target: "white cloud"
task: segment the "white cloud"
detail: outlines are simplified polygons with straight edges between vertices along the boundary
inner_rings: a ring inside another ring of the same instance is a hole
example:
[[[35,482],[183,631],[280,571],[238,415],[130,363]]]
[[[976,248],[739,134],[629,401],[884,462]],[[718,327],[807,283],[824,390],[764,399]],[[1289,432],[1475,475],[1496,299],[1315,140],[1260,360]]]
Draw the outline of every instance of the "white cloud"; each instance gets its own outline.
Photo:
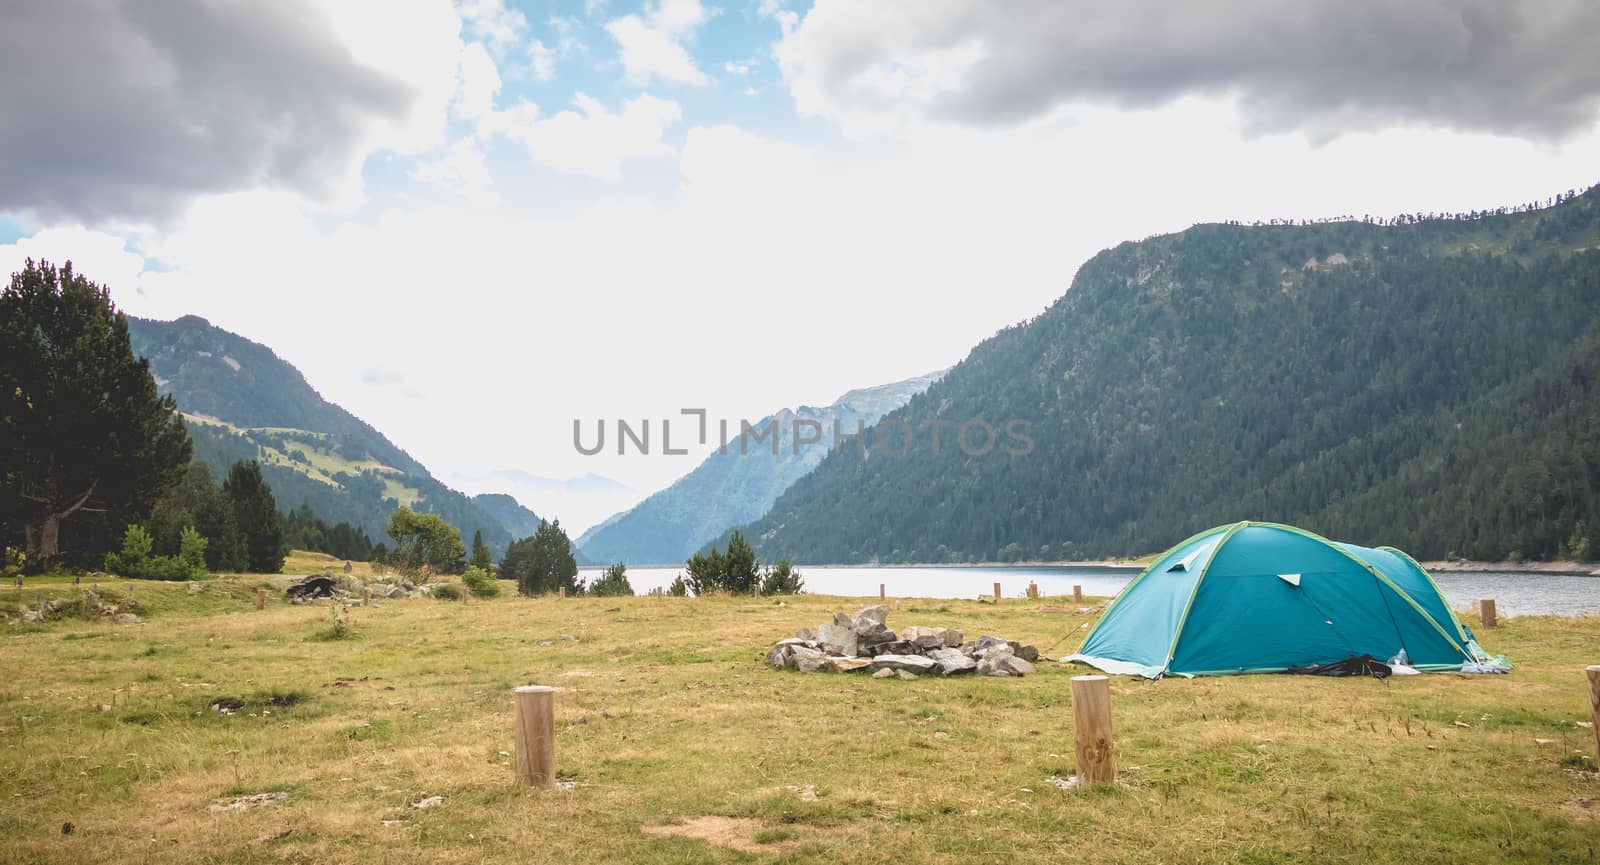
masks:
[[[8,279],[9,275],[23,269],[26,260],[47,261],[59,267],[72,261],[75,271],[97,283],[122,289],[138,285],[145,268],[145,258],[141,255],[128,249],[125,239],[78,225],[48,228],[10,244],[0,245],[0,276]]]
[[[618,43],[620,59],[629,80],[642,86],[654,79],[674,83],[700,85],[709,84],[709,79],[696,65],[685,44],[693,39],[695,32],[707,19],[707,12],[698,0],[659,0],[657,5],[644,11],[643,15],[631,14],[608,22],[605,29]]]
[[[427,159],[419,160],[411,173],[412,178],[420,182],[434,184],[459,192],[470,203],[476,206],[492,205],[499,199],[492,187],[492,180],[485,156],[477,140],[470,138],[463,138],[453,143],[444,154]]]
[[[555,78],[558,55],[556,49],[546,46],[540,39],[531,39],[528,44],[529,69],[534,79],[543,82],[550,81]]]
[[[644,94],[623,103],[620,110],[613,113],[596,100],[579,92],[574,99],[575,110],[565,110],[545,119],[536,119],[504,130],[508,137],[523,144],[534,161],[560,171],[591,176],[614,182],[621,180],[622,164],[627,160],[670,155],[675,151],[664,139],[665,133],[681,119],[681,110],[676,102]]]
[[[458,11],[469,33],[486,43],[497,55],[501,55],[520,41],[527,28],[527,19],[521,11],[507,8],[503,0],[458,0]]]
[[[752,60],[742,60],[740,61],[725,61],[723,65],[724,70],[730,74],[740,76],[750,75],[756,67],[756,61]]]
[[[495,99],[502,86],[502,81],[495,63],[484,46],[477,42],[467,45],[462,54],[460,66],[460,87],[454,106],[456,113],[465,119],[480,119],[493,112]]]

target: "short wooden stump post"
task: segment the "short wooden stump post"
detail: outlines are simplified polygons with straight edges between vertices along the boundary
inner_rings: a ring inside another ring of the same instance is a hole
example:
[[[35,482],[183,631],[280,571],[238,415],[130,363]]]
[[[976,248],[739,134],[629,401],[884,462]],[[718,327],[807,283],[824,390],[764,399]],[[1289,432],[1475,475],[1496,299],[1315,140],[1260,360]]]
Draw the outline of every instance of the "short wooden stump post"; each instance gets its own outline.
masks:
[[[566,596],[565,586],[560,586],[558,589],[558,598],[564,599]]]
[[[1083,786],[1114,783],[1116,774],[1110,700],[1109,679],[1103,675],[1080,675],[1071,678],[1071,694],[1074,728],[1075,761],[1078,783]]]
[[[263,610],[265,605],[267,592],[265,588],[258,588],[256,592],[255,607],[258,611]]]
[[[1497,628],[1496,605],[1494,599],[1483,599],[1479,602],[1482,624],[1487,629]]]
[[[880,601],[886,601],[886,585],[880,582]]]
[[[538,788],[551,788],[555,786],[555,750],[553,698],[555,688],[547,686],[520,686],[514,690],[514,725],[515,729],[514,764],[517,781],[521,784]]]
[[[1002,594],[1001,583],[996,581],[993,585],[993,594],[995,602],[997,603],[1001,600]]]
[[[1075,603],[1081,604],[1083,600],[1082,585],[1073,585],[1073,598]]]
[[[1600,765],[1600,665],[1591,665],[1586,668],[1590,699],[1592,720],[1596,736],[1596,763]]]

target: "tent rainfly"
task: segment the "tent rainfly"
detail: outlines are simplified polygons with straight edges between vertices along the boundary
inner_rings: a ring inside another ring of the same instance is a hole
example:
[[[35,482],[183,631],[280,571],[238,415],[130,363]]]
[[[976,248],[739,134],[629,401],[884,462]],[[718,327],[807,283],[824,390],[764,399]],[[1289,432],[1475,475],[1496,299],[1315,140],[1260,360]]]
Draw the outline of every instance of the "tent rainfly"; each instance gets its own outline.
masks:
[[[1335,542],[1299,528],[1271,523],[1243,522],[1203,531],[1167,551],[1117,595],[1078,651],[1062,661],[1081,662],[1115,674],[1199,676],[1278,671],[1341,661],[1364,653],[1383,660],[1405,652],[1414,668],[1425,671],[1461,670],[1463,664],[1486,657],[1469,630],[1460,625],[1431,577],[1409,555],[1390,547],[1370,548]]]

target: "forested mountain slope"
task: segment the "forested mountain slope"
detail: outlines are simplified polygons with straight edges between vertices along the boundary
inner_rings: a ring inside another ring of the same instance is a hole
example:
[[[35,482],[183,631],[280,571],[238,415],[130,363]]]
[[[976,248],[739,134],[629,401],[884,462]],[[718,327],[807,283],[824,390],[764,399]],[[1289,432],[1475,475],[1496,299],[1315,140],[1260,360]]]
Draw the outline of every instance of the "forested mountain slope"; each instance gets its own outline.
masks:
[[[365,531],[374,541],[385,540],[389,513],[402,504],[437,514],[461,530],[468,542],[477,530],[498,557],[515,537],[492,512],[433,478],[429,471],[371,426],[323,398],[307,383],[301,373],[265,346],[216,327],[193,315],[166,322],[129,317],[128,324],[133,352],[148,359],[159,389],[173,395],[185,416],[196,459],[205,460],[219,478],[238,459],[257,459],[283,511],[308,504],[320,518],[330,523],[347,522]]]
[[[1421,557],[1546,557],[1600,553],[1600,192],[1592,190],[1541,209],[1464,216],[1294,225],[1209,224],[1104,251],[1083,265],[1068,292],[1039,317],[989,338],[929,390],[886,418],[918,430],[917,446],[904,458],[840,451],[795,484],[748,531],[763,558],[785,556],[808,562],[1076,559],[1157,551],[1204,527],[1240,519],[1278,520],[1362,544],[1396,544]],[[970,456],[946,441],[934,454],[926,422],[970,420],[1030,422],[1033,452],[1010,455],[1005,436],[989,454]]]
[[[694,470],[632,508],[597,525],[579,538],[578,545],[596,562],[657,563],[681,562],[725,530],[757,518],[766,511],[783,491],[821,462],[833,446],[835,421],[842,435],[854,435],[863,423],[870,426],[889,411],[900,406],[938,378],[939,372],[885,385],[852,390],[828,406],[785,409],[751,425],[757,437],[768,431],[769,424],[778,424],[778,450],[774,454],[770,440],[730,443],[726,453],[713,452]],[[820,434],[820,440],[794,451],[792,434],[799,419],[803,437]]]

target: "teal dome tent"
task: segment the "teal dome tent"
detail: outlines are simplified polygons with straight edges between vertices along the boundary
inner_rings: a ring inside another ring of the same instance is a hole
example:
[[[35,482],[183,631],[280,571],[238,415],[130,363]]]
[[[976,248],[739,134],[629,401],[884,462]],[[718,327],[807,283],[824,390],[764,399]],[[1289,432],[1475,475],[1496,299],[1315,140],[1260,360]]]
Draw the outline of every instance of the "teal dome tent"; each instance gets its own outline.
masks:
[[[1133,580],[1115,599],[1087,637],[1079,653],[1063,659],[1118,674],[1197,676],[1276,671],[1341,661],[1365,653],[1383,661],[1405,651],[1413,667],[1426,671],[1454,670],[1483,655],[1470,633],[1458,623],[1431,577],[1405,553],[1389,547],[1369,548],[1335,542],[1299,528],[1269,523],[1242,522],[1210,529],[1179,543]]]

